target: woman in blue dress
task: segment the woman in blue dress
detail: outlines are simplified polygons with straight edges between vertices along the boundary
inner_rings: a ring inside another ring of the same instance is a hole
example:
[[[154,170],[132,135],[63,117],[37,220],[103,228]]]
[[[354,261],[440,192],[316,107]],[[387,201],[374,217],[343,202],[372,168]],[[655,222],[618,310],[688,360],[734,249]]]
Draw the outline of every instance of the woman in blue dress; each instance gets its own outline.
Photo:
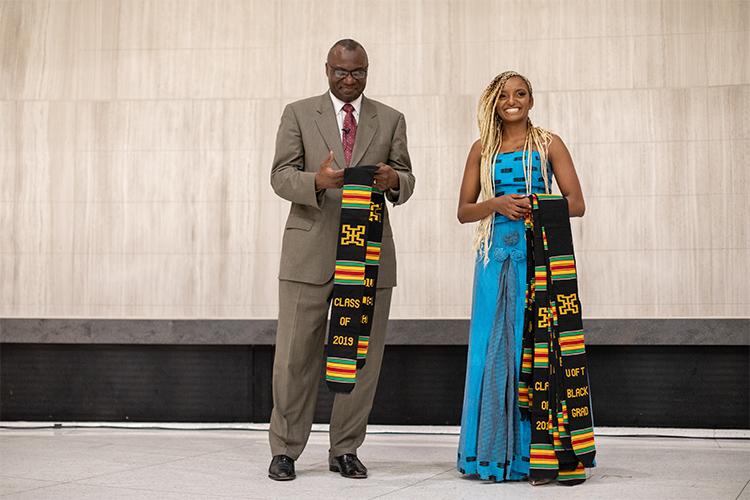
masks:
[[[521,414],[518,405],[518,385],[521,361],[526,284],[526,248],[524,219],[531,209],[528,195],[535,193],[550,193],[553,176],[562,195],[567,198],[570,216],[582,216],[585,210],[583,195],[570,154],[560,138],[546,130],[532,125],[528,115],[534,103],[531,84],[523,75],[510,71],[497,75],[483,93],[478,108],[480,137],[472,146],[467,159],[459,197],[458,218],[461,223],[478,222],[474,245],[477,252],[466,379],[457,468],[463,474],[491,481],[525,480],[529,472],[530,426],[528,417]]]

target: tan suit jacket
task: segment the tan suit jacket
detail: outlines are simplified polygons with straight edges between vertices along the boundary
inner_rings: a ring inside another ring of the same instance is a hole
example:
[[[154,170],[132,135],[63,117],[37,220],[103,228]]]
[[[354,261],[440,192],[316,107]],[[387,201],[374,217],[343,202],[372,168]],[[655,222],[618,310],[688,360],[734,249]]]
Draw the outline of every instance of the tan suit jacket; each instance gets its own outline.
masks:
[[[315,193],[315,173],[331,151],[335,152],[333,168],[340,169],[345,167],[343,147],[333,105],[328,92],[322,95],[291,103],[284,110],[277,135],[275,156],[271,173],[271,184],[277,194],[292,203],[284,231],[279,279],[315,284],[324,284],[330,280],[334,272],[341,199],[341,189],[329,189]],[[406,127],[403,114],[381,103],[363,96],[351,165],[374,165],[380,162],[388,164],[398,173],[400,184],[398,191],[385,193],[394,206],[403,203],[412,195],[415,182],[407,149]],[[396,260],[393,238],[387,208],[385,214],[378,287],[392,287],[396,285]]]

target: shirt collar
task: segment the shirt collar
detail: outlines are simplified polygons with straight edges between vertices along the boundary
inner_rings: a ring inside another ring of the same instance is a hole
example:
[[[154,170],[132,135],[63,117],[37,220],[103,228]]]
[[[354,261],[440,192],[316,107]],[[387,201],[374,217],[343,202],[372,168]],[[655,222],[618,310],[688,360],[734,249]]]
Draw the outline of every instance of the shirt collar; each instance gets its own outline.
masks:
[[[346,103],[342,101],[333,95],[329,89],[329,95],[333,104],[336,115],[341,112],[343,107]],[[354,101],[350,102],[354,109],[355,113],[359,114],[361,107],[363,96],[361,93]]]

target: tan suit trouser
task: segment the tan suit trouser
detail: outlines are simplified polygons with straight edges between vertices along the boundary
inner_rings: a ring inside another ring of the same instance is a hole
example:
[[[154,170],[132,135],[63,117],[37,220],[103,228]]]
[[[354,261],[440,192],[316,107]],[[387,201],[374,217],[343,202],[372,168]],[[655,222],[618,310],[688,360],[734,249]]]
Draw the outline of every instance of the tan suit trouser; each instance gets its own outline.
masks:
[[[274,406],[271,416],[269,438],[272,455],[286,455],[296,460],[302,452],[308,440],[311,429],[324,359],[324,346],[329,305],[326,299],[332,294],[333,280],[323,285],[319,285],[279,280],[279,315],[273,372],[273,400]],[[364,440],[367,422],[375,394],[384,350],[386,328],[393,288],[383,288],[376,291],[376,301],[366,366],[357,372],[357,380],[354,390],[347,394],[339,393],[335,395],[330,422],[330,456],[339,456],[346,453],[355,453]]]

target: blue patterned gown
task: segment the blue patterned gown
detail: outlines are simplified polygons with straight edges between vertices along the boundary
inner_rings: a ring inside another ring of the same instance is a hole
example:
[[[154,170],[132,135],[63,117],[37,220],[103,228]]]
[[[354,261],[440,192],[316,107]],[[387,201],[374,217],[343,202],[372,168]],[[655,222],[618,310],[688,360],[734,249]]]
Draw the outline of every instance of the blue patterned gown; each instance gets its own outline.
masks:
[[[457,467],[461,473],[492,481],[523,480],[529,473],[530,424],[527,416],[522,419],[517,402],[517,393],[521,359],[526,279],[526,241],[523,221],[512,221],[496,213],[488,264],[479,255],[476,260],[466,380]],[[526,194],[522,156],[523,152],[498,153],[495,165],[495,195]],[[532,158],[533,177],[532,193],[545,193],[538,152],[534,152]],[[548,164],[549,180],[553,178]]]

